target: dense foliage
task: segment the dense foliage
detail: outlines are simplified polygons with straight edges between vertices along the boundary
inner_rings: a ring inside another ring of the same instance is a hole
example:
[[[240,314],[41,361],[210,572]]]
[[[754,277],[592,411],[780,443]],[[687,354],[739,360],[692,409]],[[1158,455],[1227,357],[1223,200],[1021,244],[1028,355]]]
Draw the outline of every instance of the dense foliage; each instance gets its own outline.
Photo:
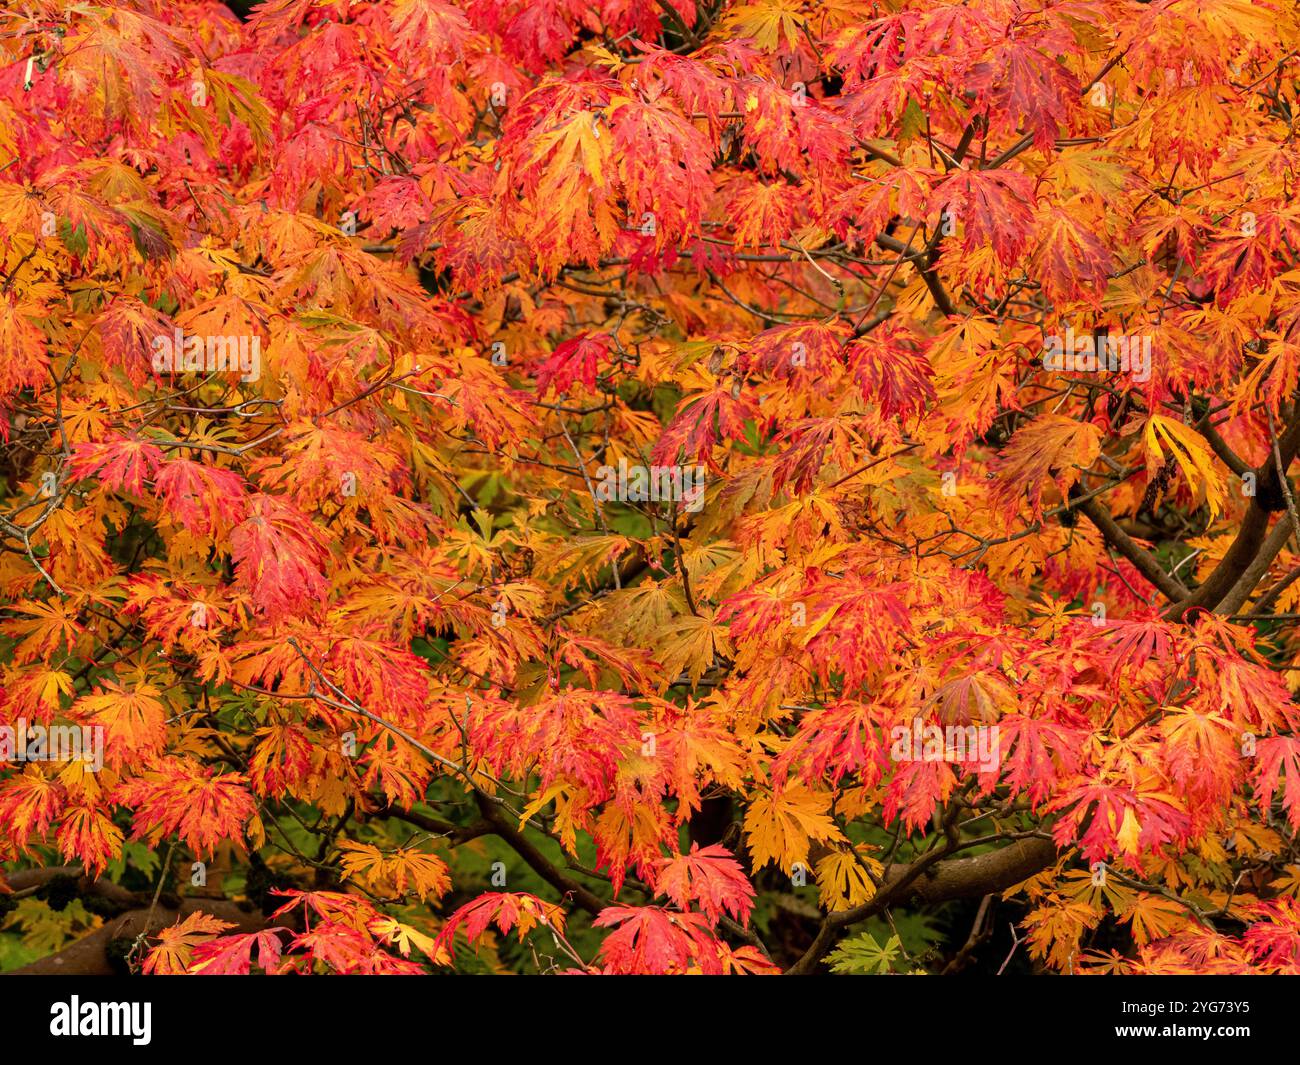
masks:
[[[215,2],[15,0],[0,17],[0,755],[0,967],[40,969],[59,950],[84,972],[591,972],[1300,972],[1299,519],[1287,471],[1300,450],[1300,15],[1288,0],[753,0],[271,0],[239,14]],[[90,758],[57,757],[55,736],[85,741]]]

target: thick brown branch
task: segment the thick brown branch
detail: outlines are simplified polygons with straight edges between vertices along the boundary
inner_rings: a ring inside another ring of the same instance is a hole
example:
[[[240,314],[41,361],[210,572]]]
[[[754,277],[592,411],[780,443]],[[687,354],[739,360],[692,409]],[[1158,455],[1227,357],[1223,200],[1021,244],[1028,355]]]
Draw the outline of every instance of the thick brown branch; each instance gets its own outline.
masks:
[[[1056,849],[1052,841],[1036,838],[1016,842],[997,850],[970,857],[941,861],[916,878],[905,896],[923,903],[935,903],[964,898],[978,897],[1006,889],[1041,871],[1055,860]],[[904,878],[911,867],[907,865],[890,865],[884,887]]]
[[[1277,523],[1264,541],[1260,550],[1225,596],[1214,608],[1215,614],[1232,615],[1237,613],[1263,578],[1292,533],[1290,518],[1284,516]]]
[[[21,870],[6,875],[6,882],[14,893],[29,893],[34,889],[38,889],[61,877],[78,877],[78,895],[94,895],[106,899],[123,908],[132,908],[146,899],[104,878],[92,880],[84,876],[84,868],[79,865],[45,867]]]
[[[220,899],[191,898],[181,900],[178,909],[159,904],[151,913],[149,905],[133,909],[109,920],[99,929],[69,945],[62,950],[4,975],[113,975],[118,972],[109,954],[109,947],[116,940],[133,939],[146,932],[153,934],[196,912],[209,914],[235,926],[230,932],[251,932],[266,927],[266,920],[259,910],[246,911],[232,901]]]
[[[1256,562],[1264,545],[1271,514],[1286,509],[1286,499],[1281,480],[1300,448],[1300,418],[1295,418],[1277,443],[1277,453],[1281,461],[1271,456],[1255,471],[1256,493],[1247,509],[1236,538],[1217,567],[1195,591],[1167,611],[1165,616],[1180,620],[1191,610],[1197,608],[1212,609],[1230,595],[1240,595],[1239,583]],[[1255,583],[1261,580],[1267,568],[1266,564],[1255,577]],[[1242,598],[1243,603],[1256,584],[1252,583]]]
[[[1251,472],[1251,468],[1247,462],[1239,457],[1224,440],[1210,420],[1209,413],[1194,426],[1207,441],[1217,456],[1238,476],[1242,477]]]
[[[492,825],[493,831],[510,845],[521,858],[552,887],[594,916],[609,905],[586,888],[566,876],[550,862],[545,856],[511,821],[505,812],[488,798],[480,793],[476,793],[476,799],[483,818]]]
[[[926,903],[936,903],[959,898],[976,897],[1004,890],[1047,868],[1056,859],[1056,846],[1049,840],[1034,837],[1015,842],[1001,849],[967,858],[940,860],[943,852],[937,851],[908,865],[891,865],[882,884],[871,900],[858,907],[828,915],[812,944],[801,958],[787,971],[787,976],[813,973],[819,962],[833,946],[840,930],[873,915],[894,904],[911,899]]]
[[[1096,499],[1084,499],[1076,506],[1099,530],[1108,543],[1133,564],[1137,570],[1170,600],[1175,603],[1188,597],[1191,593],[1180,581],[1166,573],[1158,560],[1121,529],[1107,509]]]
[[[1179,621],[1190,611],[1196,608],[1211,609],[1229,593],[1256,557],[1263,543],[1268,524],[1269,511],[1253,502],[1246,512],[1236,538],[1217,567],[1195,591],[1168,609],[1166,616]]]

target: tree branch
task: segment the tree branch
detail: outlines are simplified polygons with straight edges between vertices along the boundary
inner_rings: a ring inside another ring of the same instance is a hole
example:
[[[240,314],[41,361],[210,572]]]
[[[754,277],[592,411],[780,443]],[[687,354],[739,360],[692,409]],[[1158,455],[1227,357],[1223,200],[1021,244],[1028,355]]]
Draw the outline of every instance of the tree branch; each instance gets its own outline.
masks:
[[[1291,521],[1284,516],[1274,526],[1256,556],[1246,568],[1223,599],[1214,608],[1215,614],[1232,615],[1237,613],[1263,578],[1292,533]]]
[[[116,967],[109,948],[117,940],[134,939],[143,934],[153,934],[196,912],[203,912],[235,925],[233,932],[252,932],[266,927],[267,921],[259,910],[246,911],[237,903],[226,899],[186,898],[175,908],[160,905],[153,910],[147,905],[130,910],[105,922],[102,927],[53,954],[3,975],[116,975],[120,973],[120,962]]]
[[[476,791],[475,798],[483,818],[490,823],[495,834],[499,835],[536,873],[563,895],[594,916],[609,905],[586,888],[566,876],[550,862],[540,850],[518,830],[499,806],[488,797]]]
[[[1239,583],[1255,563],[1264,545],[1271,514],[1288,508],[1281,481],[1300,448],[1300,417],[1296,417],[1279,440],[1274,453],[1255,471],[1256,493],[1247,509],[1236,538],[1216,568],[1202,584],[1186,598],[1170,607],[1164,616],[1174,620],[1182,620],[1190,610],[1197,608],[1212,609],[1230,595],[1240,595]],[[1256,584],[1267,569],[1266,565],[1255,577]],[[1252,583],[1246,592],[1246,598],[1253,587]]]
[[[1132,539],[1115,521],[1110,512],[1095,499],[1081,499],[1075,508],[1085,515],[1099,530],[1108,543],[1133,564],[1143,576],[1173,603],[1187,598],[1191,593],[1178,579],[1166,573],[1156,558]]]
[[[813,972],[821,959],[831,949],[840,930],[869,917],[896,903],[911,899],[926,903],[936,903],[959,898],[976,897],[1004,890],[1047,868],[1056,858],[1056,847],[1051,841],[1035,836],[1020,840],[998,850],[967,858],[940,860],[962,846],[974,846],[978,841],[970,841],[955,848],[938,849],[910,864],[890,866],[881,885],[872,899],[858,907],[828,915],[813,942],[802,957],[786,971],[786,975],[805,975]]]

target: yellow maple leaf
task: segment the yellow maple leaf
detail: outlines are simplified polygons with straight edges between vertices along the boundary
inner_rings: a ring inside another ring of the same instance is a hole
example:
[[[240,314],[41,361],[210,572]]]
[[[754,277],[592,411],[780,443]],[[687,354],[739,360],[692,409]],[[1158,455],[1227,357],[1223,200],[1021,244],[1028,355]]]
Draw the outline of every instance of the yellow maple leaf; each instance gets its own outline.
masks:
[[[761,796],[752,801],[745,817],[745,830],[756,868],[773,861],[785,872],[790,873],[794,864],[807,861],[811,841],[841,841],[844,837],[827,812],[831,797],[828,793],[813,791],[805,786],[791,786],[780,793]]]
[[[876,889],[871,877],[879,878],[883,870],[882,864],[873,858],[859,856],[849,849],[837,849],[816,863],[816,876],[819,886],[819,896],[822,907],[829,911],[850,909],[868,901],[874,896]]]
[[[1139,946],[1171,934],[1189,922],[1191,918],[1187,910],[1176,902],[1158,895],[1146,894],[1137,897],[1129,908],[1119,916],[1121,921],[1130,922],[1134,939]]]
[[[675,619],[660,632],[664,639],[658,657],[664,669],[664,683],[671,683],[684,668],[693,684],[697,681],[712,664],[716,653],[731,654],[728,626],[715,623],[713,611],[701,610],[700,614],[686,614]]]
[[[770,0],[766,2],[738,7],[728,14],[726,22],[739,36],[752,38],[759,49],[766,52],[775,52],[778,48],[783,33],[788,49],[795,49],[800,31],[807,24],[807,20],[800,12],[800,0]]]
[[[144,973],[148,975],[183,975],[188,972],[194,948],[235,925],[199,911],[191,913],[184,921],[158,931],[158,944],[150,950],[143,966]]]
[[[439,947],[433,938],[408,925],[399,922],[388,916],[380,916],[368,921],[367,929],[385,944],[396,946],[403,957],[409,957],[412,945],[418,947],[433,963],[441,965],[451,965],[452,958],[446,947]]]
[[[1153,413],[1148,419],[1144,435],[1146,451],[1148,475],[1153,477],[1166,460],[1167,453],[1176,462],[1198,501],[1208,503],[1212,519],[1223,511],[1226,500],[1226,491],[1221,477],[1214,467],[1214,459],[1206,442],[1190,427],[1175,419]]]
[[[340,861],[346,876],[369,885],[378,891],[402,896],[407,893],[408,884],[421,901],[429,897],[439,898],[451,888],[447,865],[437,856],[410,849],[400,849],[388,854],[369,844],[346,840],[340,843],[341,854]]]

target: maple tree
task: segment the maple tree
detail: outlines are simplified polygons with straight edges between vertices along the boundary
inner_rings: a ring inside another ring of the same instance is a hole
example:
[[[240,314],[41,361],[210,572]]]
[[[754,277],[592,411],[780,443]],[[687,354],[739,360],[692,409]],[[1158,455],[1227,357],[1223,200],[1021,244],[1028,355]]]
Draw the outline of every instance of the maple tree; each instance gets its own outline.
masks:
[[[1283,0],[832,0],[272,0],[238,12],[213,2],[19,0],[0,13],[0,726],[0,967],[157,973],[687,972],[1300,972],[1300,522],[1289,471],[1300,450],[1299,14]],[[95,760],[17,755],[37,728],[103,744]]]

